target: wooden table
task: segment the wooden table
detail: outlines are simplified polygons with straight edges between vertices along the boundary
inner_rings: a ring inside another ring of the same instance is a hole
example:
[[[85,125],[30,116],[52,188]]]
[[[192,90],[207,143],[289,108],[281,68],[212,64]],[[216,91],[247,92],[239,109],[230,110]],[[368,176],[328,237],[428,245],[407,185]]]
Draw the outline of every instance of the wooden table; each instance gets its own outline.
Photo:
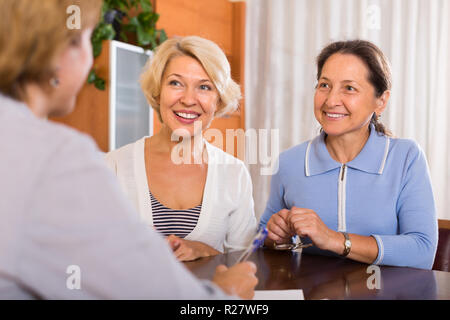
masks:
[[[379,270],[380,288],[369,289],[368,284],[376,284],[374,271],[368,270],[369,265],[338,257],[331,257],[286,251],[279,251],[263,248],[252,254],[249,260],[254,261],[258,268],[257,275],[259,281],[256,290],[302,289],[306,299],[435,299],[441,299],[450,300],[450,272],[424,270],[411,268],[380,266]],[[186,267],[192,271],[197,277],[204,279],[211,279],[217,265],[222,264],[232,266],[242,252],[235,252],[201,259],[185,263]]]

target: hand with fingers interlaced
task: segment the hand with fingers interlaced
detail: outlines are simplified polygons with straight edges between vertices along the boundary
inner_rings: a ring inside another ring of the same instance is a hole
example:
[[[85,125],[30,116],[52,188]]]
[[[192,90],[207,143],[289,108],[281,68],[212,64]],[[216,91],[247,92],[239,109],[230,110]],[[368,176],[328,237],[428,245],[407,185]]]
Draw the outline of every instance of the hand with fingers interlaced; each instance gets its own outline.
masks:
[[[267,224],[268,234],[265,244],[268,246],[272,246],[282,244],[287,244],[292,242],[291,238],[296,235],[300,237],[309,237],[314,245],[321,249],[328,250],[335,247],[336,243],[340,243],[342,236],[338,233],[328,228],[316,212],[313,210],[305,208],[292,207],[291,209],[283,209],[272,215]]]

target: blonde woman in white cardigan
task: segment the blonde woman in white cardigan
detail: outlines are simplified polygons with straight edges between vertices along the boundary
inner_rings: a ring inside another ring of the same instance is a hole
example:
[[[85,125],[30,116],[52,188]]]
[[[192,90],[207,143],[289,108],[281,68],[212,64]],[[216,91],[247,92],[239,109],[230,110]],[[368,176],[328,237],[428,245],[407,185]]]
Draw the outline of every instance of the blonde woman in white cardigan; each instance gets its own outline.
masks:
[[[136,206],[143,220],[164,235],[180,261],[188,261],[229,251],[244,249],[256,232],[257,223],[255,218],[250,175],[243,162],[213,146],[203,139],[202,134],[209,126],[214,117],[236,110],[241,95],[239,86],[230,78],[230,67],[225,55],[214,42],[194,36],[166,40],[158,49],[153,58],[148,63],[141,77],[141,86],[149,103],[157,113],[162,123],[162,129],[156,134],[108,153],[106,157],[108,165],[112,168],[126,193]],[[180,144],[188,147],[179,152]],[[180,163],[179,155],[185,160]]]

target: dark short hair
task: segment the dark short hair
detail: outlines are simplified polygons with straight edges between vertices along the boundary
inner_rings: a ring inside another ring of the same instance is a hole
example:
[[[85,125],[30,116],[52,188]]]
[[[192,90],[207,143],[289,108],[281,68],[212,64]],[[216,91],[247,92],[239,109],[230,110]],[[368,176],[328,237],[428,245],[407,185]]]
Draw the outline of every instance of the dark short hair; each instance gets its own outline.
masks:
[[[323,67],[328,58],[337,53],[344,54],[350,54],[359,58],[364,62],[368,69],[368,80],[374,87],[376,97],[380,97],[386,90],[390,90],[392,85],[392,78],[390,65],[386,57],[380,49],[374,44],[365,40],[351,40],[347,41],[338,41],[330,44],[323,48],[317,58],[317,80],[320,79]],[[377,117],[374,113],[371,120],[375,127],[376,131],[385,135],[391,135],[390,131],[386,129],[382,123],[378,121]]]

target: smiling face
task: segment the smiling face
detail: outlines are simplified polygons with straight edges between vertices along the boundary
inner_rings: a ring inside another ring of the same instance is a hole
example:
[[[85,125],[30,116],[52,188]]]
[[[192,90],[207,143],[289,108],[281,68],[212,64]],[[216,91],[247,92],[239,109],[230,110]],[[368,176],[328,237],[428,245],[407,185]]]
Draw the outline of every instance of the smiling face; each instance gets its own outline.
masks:
[[[316,119],[321,125],[324,131],[331,136],[342,136],[350,133],[361,132],[367,129],[374,111],[379,116],[386,106],[389,94],[388,90],[379,97],[376,97],[374,86],[369,81],[369,71],[367,67],[361,59],[354,55],[337,53],[332,55],[326,60],[321,73],[316,90],[314,100],[314,111]]]
[[[206,129],[210,124],[214,117],[219,97],[217,90],[200,63],[194,58],[187,56],[177,56],[169,62],[163,74],[161,82],[161,91],[159,100],[161,117],[165,126],[167,126],[172,132],[178,129],[185,129],[190,136],[200,133],[194,131],[194,122],[201,121],[201,130]],[[180,136],[186,136],[181,133]]]

